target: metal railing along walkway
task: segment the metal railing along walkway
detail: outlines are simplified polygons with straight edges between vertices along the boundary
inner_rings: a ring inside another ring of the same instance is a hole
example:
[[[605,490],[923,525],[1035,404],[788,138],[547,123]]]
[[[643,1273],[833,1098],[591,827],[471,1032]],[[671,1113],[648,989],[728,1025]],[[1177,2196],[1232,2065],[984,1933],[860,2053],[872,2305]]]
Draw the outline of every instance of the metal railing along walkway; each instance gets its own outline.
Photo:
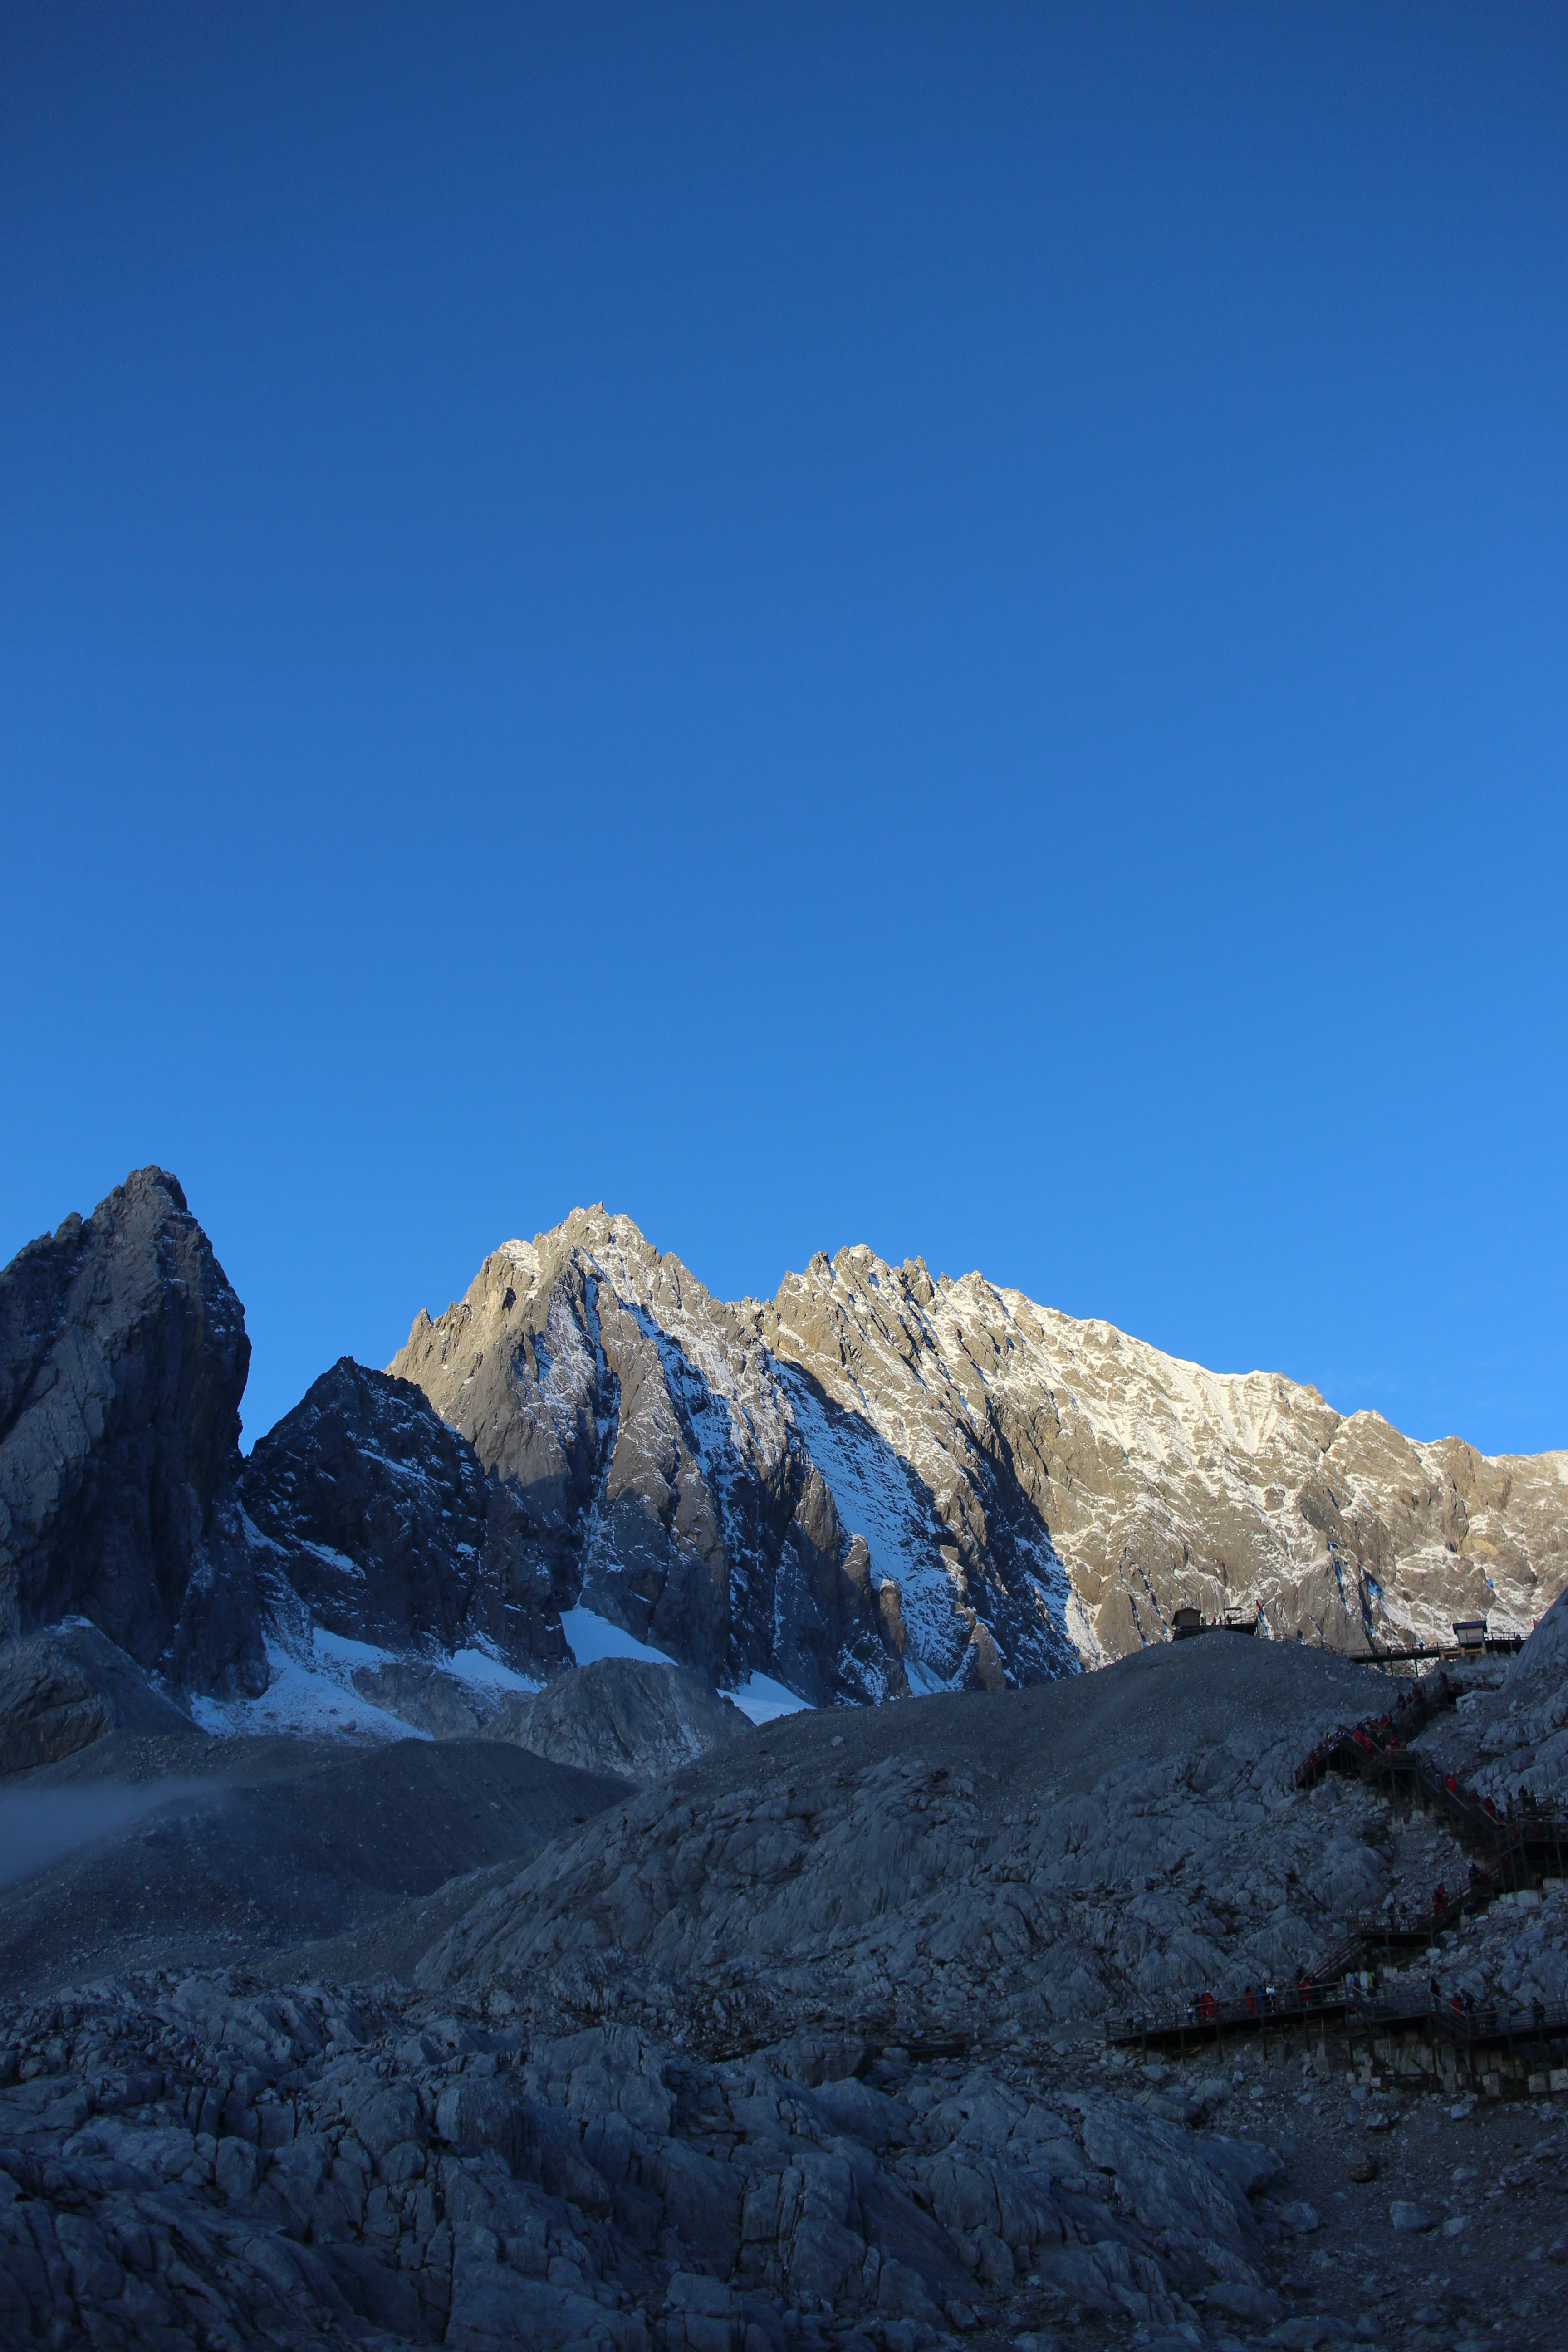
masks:
[[[1105,2027],[1108,2042],[1184,2051],[1233,2033],[1288,2032],[1334,2021],[1353,2038],[1409,2032],[1471,2048],[1562,2053],[1568,2049],[1568,2016],[1467,2008],[1462,1998],[1405,2008],[1369,2000],[1375,1967],[1405,1961],[1503,1894],[1532,1886],[1543,1878],[1568,1875],[1568,1814],[1520,1792],[1519,1803],[1499,1805],[1410,1749],[1408,1742],[1460,1694],[1441,1670],[1410,1687],[1390,1709],[1352,1726],[1341,1727],[1314,1748],[1294,1775],[1298,1788],[1310,1788],[1332,1769],[1356,1777],[1396,1802],[1419,1803],[1445,1818],[1462,1842],[1488,1857],[1470,1864],[1466,1885],[1452,1891],[1439,1885],[1426,1904],[1363,1915],[1338,1945],[1299,1971],[1292,1985],[1256,1987],[1225,2000],[1205,1990],[1180,2015],[1110,2017]]]

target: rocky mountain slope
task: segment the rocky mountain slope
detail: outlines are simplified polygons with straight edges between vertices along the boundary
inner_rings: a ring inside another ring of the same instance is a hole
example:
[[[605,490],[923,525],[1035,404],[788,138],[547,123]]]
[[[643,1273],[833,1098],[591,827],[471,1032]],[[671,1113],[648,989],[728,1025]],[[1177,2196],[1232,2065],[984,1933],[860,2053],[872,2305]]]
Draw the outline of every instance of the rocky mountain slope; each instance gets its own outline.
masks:
[[[717,1751],[683,1776],[679,1805],[661,1789],[608,1811],[566,1847],[551,1848],[456,1925],[422,1964],[422,1980],[451,1990],[500,1981],[549,2028],[613,2011],[665,2036],[771,2040],[805,2014],[836,2033],[964,2033],[983,2016],[988,2035],[1032,2040],[1060,2021],[1157,2006],[1225,1977],[1287,1979],[1323,1938],[1323,1921],[1377,1907],[1391,1884],[1381,1801],[1338,1780],[1302,1799],[1292,1775],[1319,1730],[1367,1706],[1366,1672],[1322,1654],[1228,1636],[1142,1651],[1107,1672],[996,1696],[941,1697],[917,1708],[837,1713],[763,1727],[742,1751]]]
[[[28,1245],[0,1274],[0,1641],[83,1614],[137,1664],[212,1689],[251,1694],[267,1684],[259,1624],[236,1501],[240,1405],[250,1354],[242,1309],[174,1178],[155,1168],[136,1171],[85,1221],[78,1214]]]
[[[1295,1790],[1289,1764],[1369,1688],[1363,1674],[1323,1652],[1222,1635],[1034,1689],[795,1717],[730,1744],[647,1793],[537,1765],[497,1828],[485,1792],[507,1793],[504,1752],[459,1743],[322,1759],[237,1817],[281,1914],[299,1913],[300,1857],[333,1851],[330,1822],[354,1806],[345,1907],[430,1870],[428,1813],[395,1805],[385,1852],[367,1816],[417,1775],[449,1802],[493,1759],[479,1803],[458,1816],[470,1847],[521,1832],[520,1858],[442,1887],[337,1939],[332,1979],[319,1954],[251,1951],[243,1966],[191,1965],[165,1905],[113,1971],[0,2006],[0,2327],[11,2342],[439,2345],[476,2352],[516,2343],[636,2352],[986,2352],[1101,2343],[1165,2352],[1388,2341],[1405,2352],[1556,2351],[1563,2318],[1563,2096],[1455,2098],[1427,2082],[1363,2080],[1338,2033],[1248,2038],[1145,2065],[1100,2041],[1104,2003],[1253,1979],[1310,1942],[1327,1945],[1380,1889],[1456,1866],[1422,1816],[1405,1823],[1359,1782]],[[110,1913],[129,1921],[161,1845],[201,1853],[205,1904],[222,1903],[222,1819],[184,1793],[27,1895],[100,1934]],[[1487,1920],[1500,1990],[1558,2007],[1568,1986],[1562,1901]],[[1562,1679],[1556,1627],[1515,1670],[1532,1704]],[[1468,1929],[1439,1958],[1446,1990],[1483,1964]]]
[[[233,1441],[244,1325],[174,1181],[151,1170],[0,1276],[0,2327],[6,2344],[615,2347],[615,2352],[956,2352],[1124,2342],[1154,2352],[1386,2341],[1407,2352],[1555,2351],[1563,2339],[1564,2100],[1540,2074],[1493,2097],[1357,2077],[1356,2037],[1247,2038],[1166,2066],[1105,2047],[1105,2017],[1275,1977],[1334,1943],[1367,1906],[1411,1907],[1468,1868],[1444,1816],[1403,1816],[1360,1780],[1295,1787],[1296,1761],[1384,1687],[1318,1638],[1437,1620],[1481,1582],[1495,1608],[1540,1608],[1561,1555],[1561,1463],[1491,1465],[1339,1417],[1287,1382],[1217,1380],[1004,1295],[849,1252],[734,1308],[598,1212],[489,1260],[466,1302],[416,1329],[394,1374],[340,1361],[245,1462]],[[1440,1767],[1568,1795],[1567,1596],[1506,1673],[1421,1735]],[[1559,2012],[1568,2000],[1568,1906],[1550,1878],[1446,1932],[1404,1989]],[[1159,1640],[1173,1600],[1250,1593],[1280,1639]],[[933,1696],[743,1721],[715,1682],[752,1705],[769,1675],[821,1701]]]
[[[1568,1580],[1568,1454],[1487,1459],[1457,1439],[1416,1444],[1372,1412],[1340,1415],[1313,1390],[1267,1373],[1225,1376],[1179,1362],[1099,1322],[1079,1323],[971,1275],[956,1283],[854,1247],[786,1276],[773,1300],[724,1305],[625,1218],[593,1209],[491,1255],[464,1297],[435,1320],[421,1313],[391,1369],[419,1386],[520,1500],[543,1574],[640,1639],[730,1683],[762,1669],[814,1701],[1038,1681],[1167,1640],[1177,1607],[1258,1614],[1267,1634],[1353,1651],[1441,1635],[1456,1617],[1489,1615],[1498,1630],[1525,1632]]]
[[[552,1763],[508,1741],[411,1739],[356,1745],[329,1739],[205,1739],[187,1724],[183,1738],[121,1733],[0,1790],[0,1838],[15,1827],[58,1839],[59,1851],[0,1893],[0,1979],[16,1995],[135,1966],[218,1964],[363,1928],[416,1895],[427,1897],[447,1882],[525,1854],[630,1790],[625,1780]]]
[[[1441,1632],[1459,1614],[1525,1630],[1568,1579],[1568,1454],[1487,1461],[1453,1438],[1425,1446],[1275,1376],[1218,1377],[968,1276],[957,1284],[856,1247],[786,1277],[773,1301],[725,1305],[627,1221],[593,1209],[489,1257],[466,1297],[434,1321],[423,1312],[388,1372],[340,1360],[245,1459],[237,1424],[248,1354],[242,1308],[174,1177],[150,1168],[0,1271],[0,1646],[33,1641],[27,1660],[5,1664],[5,1753],[44,1759],[174,1695],[209,1730],[514,1737],[516,1709],[569,1664],[608,1656],[683,1664],[750,1713],[1046,1682],[1167,1638],[1177,1606],[1258,1612],[1265,1633],[1350,1651]],[[672,1699],[636,1737],[649,1757],[698,1734]],[[101,1645],[61,1647],[75,1620]]]
[[[568,1662],[558,1612],[569,1594],[552,1590],[510,1487],[489,1479],[465,1439],[434,1413],[419,1389],[343,1358],[314,1383],[303,1400],[258,1443],[238,1471],[237,1487],[253,1549],[260,1549],[318,1628],[358,1644],[445,1658],[481,1643],[523,1675],[542,1678]]]
[[[627,1220],[579,1212],[532,1245],[514,1242],[488,1259],[465,1299],[434,1323],[422,1313],[394,1364],[471,1444],[489,1472],[518,1496],[544,1574],[576,1586],[583,1606],[725,1685],[763,1670],[810,1701],[876,1700],[908,1693],[898,1588],[873,1576],[864,1533],[844,1523],[831,1486],[803,1442],[776,1365],[752,1321],[713,1299],[676,1260],[660,1257]],[[985,1598],[992,1615],[1017,1625],[1013,1646],[1039,1673],[1070,1663],[1064,1643],[1033,1586],[1015,1599],[997,1580]],[[971,1647],[988,1663],[994,1655],[983,1623],[947,1610],[941,1622],[947,1677],[962,1678]]]
[[[209,1728],[431,1729],[431,1710],[467,1710],[447,1731],[499,1730],[502,1699],[529,1693],[568,1662],[558,1594],[541,1570],[516,1501],[415,1387],[342,1359],[246,1459],[239,1454],[239,1408],[249,1355],[243,1309],[174,1177],[153,1167],[136,1171],[85,1221],[73,1215],[0,1271],[0,1755],[9,1770],[48,1761],[119,1727],[191,1708]]]

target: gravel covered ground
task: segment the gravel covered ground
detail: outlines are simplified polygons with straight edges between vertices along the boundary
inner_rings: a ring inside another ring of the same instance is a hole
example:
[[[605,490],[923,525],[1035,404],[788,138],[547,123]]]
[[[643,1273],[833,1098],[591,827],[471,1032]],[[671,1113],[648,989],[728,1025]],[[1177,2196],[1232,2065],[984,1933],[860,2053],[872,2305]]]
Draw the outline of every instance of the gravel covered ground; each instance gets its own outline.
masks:
[[[602,1816],[578,1838],[550,1848],[447,1934],[423,1965],[423,1980],[458,1988],[503,1981],[554,2022],[595,2018],[606,2001],[662,2034],[765,2041],[804,2013],[859,2032],[980,2032],[994,2046],[1022,2047],[1053,2022],[1183,2005],[1201,1987],[1282,1978],[1390,1893],[1394,1859],[1386,1806],[1356,1786],[1331,1779],[1305,1798],[1292,1787],[1295,1767],[1321,1732],[1368,1709],[1381,1686],[1325,1653],[1218,1635],[1148,1651],[1099,1674],[1034,1690],[787,1719]]]
[[[522,1856],[626,1793],[625,1782],[551,1762],[501,1742],[406,1740],[358,1748],[283,1737],[234,1741],[113,1735],[62,1762],[9,1779],[0,1801],[0,1829],[73,1840],[52,1865],[0,1888],[0,1982],[14,2000],[121,1968],[208,1966],[367,1925],[462,1874]]]

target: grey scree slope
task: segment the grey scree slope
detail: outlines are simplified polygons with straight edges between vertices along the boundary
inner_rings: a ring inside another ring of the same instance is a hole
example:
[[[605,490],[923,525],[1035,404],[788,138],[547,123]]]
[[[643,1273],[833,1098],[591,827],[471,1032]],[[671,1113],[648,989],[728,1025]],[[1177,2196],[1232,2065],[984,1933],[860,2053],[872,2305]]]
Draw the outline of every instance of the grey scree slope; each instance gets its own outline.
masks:
[[[1276,1882],[1282,1855],[1315,1873],[1326,1936],[1400,1865],[1405,1832],[1358,1790],[1282,1786],[1289,1756],[1366,1691],[1355,1671],[1325,1657],[1224,1635],[1049,1689],[782,1722],[569,1832],[437,1944],[418,1989],[224,1972],[116,1978],[12,2016],[0,2034],[0,2317],[12,2341],[931,2351],[960,2337],[1203,2350],[1361,2339],[1539,2352],[1562,2343],[1562,2124],[1541,2106],[1449,2116],[1433,2103],[1375,2095],[1359,2105],[1313,2063],[1266,2066],[1257,2048],[1147,2074],[1101,2054],[1075,2027],[1041,2025],[1056,2005],[1048,1952],[1026,1952],[1046,1910],[1021,1917],[1024,1939],[996,1932],[1009,1897],[1065,1900],[1058,1958],[1088,1989],[1173,1953],[1186,1979],[1250,1971],[1294,1897]],[[865,2067],[859,2006],[881,1999],[903,2033],[962,2024],[974,2055],[925,2066],[889,2054]],[[1471,2173],[1500,2196],[1510,2242],[1534,2255],[1500,2277]],[[562,1890],[576,1872],[578,1924],[620,1936],[626,1996],[591,1961],[603,1936],[572,1933]],[[721,1956],[735,1944],[767,1954],[792,1905],[787,1960],[767,1989]],[[880,1945],[877,1906],[843,1883],[879,1869],[900,1942]],[[1164,1866],[1184,1893],[1150,1916],[1144,1880]],[[933,1866],[891,1833],[901,1812],[912,1815]],[[1550,1643],[1521,1664],[1537,1693]]]
[[[1366,1707],[1365,1674],[1322,1653],[1224,1634],[1148,1651],[1099,1674],[1024,1691],[793,1718],[696,1764],[668,1787],[612,1808],[569,1843],[545,1851],[450,1930],[420,1969],[423,1981],[458,1988],[496,1982],[552,2023],[610,2013],[684,2038],[716,2012],[718,2040],[742,2029],[763,2042],[813,2016],[841,2032],[967,2031],[983,2015],[990,2032],[1036,2033],[1051,2021],[1173,1999],[1228,1972],[1273,1978],[1311,1954],[1334,1918],[1381,1900],[1389,1873],[1373,1800],[1336,1782],[1304,1800],[1290,1786],[1295,1765],[1321,1730]]]
[[[1262,1608],[1268,1632],[1352,1650],[1447,1633],[1454,1617],[1489,1614],[1499,1628],[1526,1632],[1568,1580],[1568,1453],[1487,1460],[1457,1438],[1416,1445],[1374,1414],[1340,1415],[1313,1390],[1266,1373],[1223,1377],[1166,1357],[1102,1323],[1078,1323],[972,1275],[955,1283],[855,1247],[785,1277],[774,1300],[725,1305],[625,1218],[593,1209],[489,1257],[465,1297],[434,1321],[422,1312],[391,1369],[418,1384],[523,1503],[543,1577],[721,1683],[765,1670],[815,1701],[1037,1681],[1165,1639],[1176,1606]]]
[[[368,1926],[404,1903],[472,1872],[517,1859],[628,1792],[625,1780],[552,1763],[502,1740],[405,1741],[364,1746],[293,1738],[205,1739],[187,1727],[182,1737],[150,1738],[120,1730],[71,1758],[0,1785],[0,1826],[57,1816],[80,1837],[53,1867],[0,1888],[0,1981],[13,1999],[124,1967],[184,1969],[242,1959]],[[136,1819],[121,1828],[116,1815],[127,1789],[140,1799]]]

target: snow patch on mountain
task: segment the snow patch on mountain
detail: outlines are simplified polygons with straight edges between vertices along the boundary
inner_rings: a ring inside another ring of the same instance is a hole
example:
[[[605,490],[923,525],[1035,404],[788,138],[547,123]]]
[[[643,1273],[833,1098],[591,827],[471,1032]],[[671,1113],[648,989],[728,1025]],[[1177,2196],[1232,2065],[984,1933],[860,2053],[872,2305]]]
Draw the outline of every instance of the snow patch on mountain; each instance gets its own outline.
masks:
[[[279,1733],[322,1737],[353,1735],[378,1740],[427,1738],[385,1709],[368,1704],[353,1688],[351,1678],[353,1666],[390,1664],[395,1654],[374,1645],[336,1636],[317,1626],[312,1629],[310,1647],[302,1653],[268,1634],[266,1646],[269,1680],[267,1691],[255,1699],[222,1699],[196,1695],[191,1701],[192,1716],[201,1728],[218,1736],[250,1737]]]
[[[621,1657],[662,1665],[677,1664],[668,1654],[641,1642],[608,1619],[580,1604],[561,1612],[561,1622],[575,1664],[581,1667],[604,1658]]]
[[[763,1725],[785,1715],[810,1710],[809,1703],[772,1677],[752,1671],[736,1689],[725,1695],[755,1725]]]
[[[906,1635],[905,1673],[918,1663],[922,1682],[934,1688],[947,1688],[954,1671],[954,1583],[939,1550],[943,1533],[921,1503],[910,1468],[862,1414],[832,1407],[799,1368],[781,1360],[774,1369],[807,1453],[827,1482],[847,1530],[867,1538],[873,1578],[879,1582],[889,1578],[898,1585]]]

